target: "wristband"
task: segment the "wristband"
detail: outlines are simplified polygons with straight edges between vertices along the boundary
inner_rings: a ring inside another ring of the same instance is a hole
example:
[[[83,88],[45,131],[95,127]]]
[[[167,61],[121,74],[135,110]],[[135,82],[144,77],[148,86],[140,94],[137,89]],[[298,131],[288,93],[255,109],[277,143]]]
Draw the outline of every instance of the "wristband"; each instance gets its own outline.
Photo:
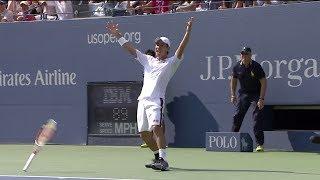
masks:
[[[123,37],[122,37],[118,39],[118,44],[119,42],[120,46],[123,46],[125,43],[129,42]]]

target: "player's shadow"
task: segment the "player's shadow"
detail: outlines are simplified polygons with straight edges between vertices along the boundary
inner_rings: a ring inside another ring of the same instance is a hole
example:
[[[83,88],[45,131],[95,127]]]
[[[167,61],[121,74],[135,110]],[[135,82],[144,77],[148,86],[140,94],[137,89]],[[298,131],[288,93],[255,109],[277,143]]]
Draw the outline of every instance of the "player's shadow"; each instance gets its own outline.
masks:
[[[219,131],[218,123],[210,112],[198,98],[194,93],[188,92],[188,94],[183,96],[173,98],[173,101],[167,104],[168,117],[175,127],[175,134],[174,143],[170,144],[170,146],[177,147],[205,147],[205,133],[208,131]]]
[[[245,169],[210,169],[205,169],[181,168],[170,167],[170,170],[173,171],[179,171],[184,172],[182,171],[189,172],[246,172],[251,173],[249,172],[256,173],[278,173],[287,174],[312,175],[319,175],[320,177],[320,174],[318,173],[299,172],[290,171],[286,171],[268,170],[263,170]]]

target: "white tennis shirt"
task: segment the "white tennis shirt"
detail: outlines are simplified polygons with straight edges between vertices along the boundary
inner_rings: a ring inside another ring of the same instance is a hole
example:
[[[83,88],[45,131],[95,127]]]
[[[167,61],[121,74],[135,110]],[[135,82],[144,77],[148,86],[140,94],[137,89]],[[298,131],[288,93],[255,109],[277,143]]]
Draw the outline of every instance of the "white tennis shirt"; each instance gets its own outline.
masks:
[[[140,95],[137,100],[145,99],[162,98],[164,99],[165,97],[166,88],[170,80],[176,71],[181,62],[182,58],[178,59],[175,55],[163,61],[160,60],[149,55],[144,54],[137,50],[136,52],[137,56],[137,60],[143,65],[144,69],[144,78],[142,90]]]

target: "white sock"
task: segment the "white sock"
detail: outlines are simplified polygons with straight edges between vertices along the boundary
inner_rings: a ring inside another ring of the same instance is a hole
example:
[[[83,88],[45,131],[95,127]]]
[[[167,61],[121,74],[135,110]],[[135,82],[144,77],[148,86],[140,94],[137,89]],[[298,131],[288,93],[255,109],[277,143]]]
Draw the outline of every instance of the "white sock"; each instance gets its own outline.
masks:
[[[163,158],[166,162],[167,160],[167,156],[166,149],[159,149],[159,157]]]

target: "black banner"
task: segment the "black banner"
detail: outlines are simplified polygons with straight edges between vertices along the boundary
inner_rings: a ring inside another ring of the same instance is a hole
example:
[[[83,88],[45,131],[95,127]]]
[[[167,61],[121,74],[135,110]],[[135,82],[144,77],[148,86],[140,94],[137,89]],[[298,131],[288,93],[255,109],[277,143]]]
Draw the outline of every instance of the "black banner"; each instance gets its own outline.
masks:
[[[107,136],[133,136],[138,135],[136,116],[137,105],[138,103],[137,99],[140,93],[142,86],[142,82],[138,81],[119,81],[115,82],[108,82],[88,83],[87,87],[88,93],[88,135]]]

